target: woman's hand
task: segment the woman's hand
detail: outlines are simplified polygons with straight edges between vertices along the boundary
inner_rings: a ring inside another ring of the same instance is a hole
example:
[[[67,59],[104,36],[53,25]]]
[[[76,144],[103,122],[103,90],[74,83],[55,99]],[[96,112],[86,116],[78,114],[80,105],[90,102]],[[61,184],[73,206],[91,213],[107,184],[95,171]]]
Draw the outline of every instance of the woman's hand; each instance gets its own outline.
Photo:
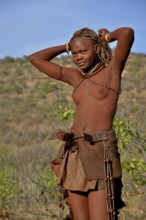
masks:
[[[108,29],[102,28],[98,30],[98,33],[99,37],[103,38],[105,41],[105,35],[110,32],[107,30]]]

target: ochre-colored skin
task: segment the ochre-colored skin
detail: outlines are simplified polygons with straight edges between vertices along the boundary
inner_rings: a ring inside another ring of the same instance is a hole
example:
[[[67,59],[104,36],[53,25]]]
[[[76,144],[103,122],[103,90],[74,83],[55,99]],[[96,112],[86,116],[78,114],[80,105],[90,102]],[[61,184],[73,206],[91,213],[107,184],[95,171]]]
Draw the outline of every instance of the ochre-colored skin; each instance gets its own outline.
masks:
[[[81,70],[87,73],[96,63],[100,61],[97,55],[100,50],[99,45],[95,45],[91,39],[84,37],[76,37],[71,43],[71,50],[73,58],[73,62],[81,69],[79,70],[67,67],[63,67],[50,61],[53,58],[66,51],[66,45],[61,45],[45,49],[28,56],[29,61],[42,72],[55,79],[60,80],[70,85],[74,88],[73,99],[76,105],[76,117],[72,127],[77,131],[88,133],[93,133],[99,131],[108,130],[112,129],[113,121],[117,106],[119,95],[112,90],[94,84],[88,79],[82,79],[81,74]],[[127,27],[123,27],[110,32],[110,37],[111,41],[118,41],[115,49],[113,58],[107,66],[99,72],[90,78],[99,84],[104,85],[108,85],[116,91],[120,92],[120,83],[121,75],[134,40],[134,33],[133,29]],[[75,220],[108,220],[106,205],[106,195],[105,190],[92,191],[88,195],[80,195],[69,191],[69,197],[74,214]],[[98,30],[98,34],[104,39],[107,30],[103,28]]]
[[[96,131],[108,130],[112,128],[112,124],[116,109],[119,95],[108,89],[104,87],[93,84],[87,79],[82,80],[80,71],[74,80],[75,84],[75,91],[73,94],[73,99],[76,105],[76,110],[77,116],[73,124],[73,128],[78,131],[82,131],[86,133],[92,133]],[[74,62],[78,63],[84,62],[84,65],[80,66],[82,67],[90,65],[90,59],[91,63],[95,63],[93,57],[95,56],[97,63],[98,58],[95,52],[93,42],[87,38],[83,37],[81,38],[76,38],[72,43],[72,51],[76,51],[77,55],[73,53],[73,58]],[[94,81],[99,83],[101,85],[108,85],[117,91],[120,91],[120,81],[121,75],[117,73],[119,66],[115,60],[113,59],[107,67],[102,70],[98,73],[91,77]],[[80,60],[80,50],[87,50],[87,53],[84,55],[83,53],[84,58],[81,58],[83,61]],[[76,88],[80,81],[82,81],[78,88]],[[88,54],[90,55],[88,58]]]

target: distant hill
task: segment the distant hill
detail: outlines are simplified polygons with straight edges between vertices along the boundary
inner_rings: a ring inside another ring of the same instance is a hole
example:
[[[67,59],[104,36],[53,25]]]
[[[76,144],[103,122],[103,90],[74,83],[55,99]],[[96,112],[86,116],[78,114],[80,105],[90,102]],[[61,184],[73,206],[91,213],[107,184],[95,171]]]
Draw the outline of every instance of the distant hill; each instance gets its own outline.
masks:
[[[26,128],[27,132],[34,133],[39,130],[47,133],[56,129],[60,124],[60,120],[58,116],[59,105],[66,107],[74,107],[70,96],[72,92],[72,88],[64,83],[54,80],[41,73],[29,63],[25,57],[13,59],[12,57],[7,57],[0,61],[0,93],[1,97],[0,102],[0,124],[1,134],[3,137],[10,132],[14,133],[15,135]],[[119,100],[118,111],[128,119],[132,120],[136,124],[143,128],[146,128],[146,123],[144,119],[146,118],[146,55],[140,54],[132,54],[130,55],[123,73],[122,82],[122,93]],[[72,66],[72,65],[70,56],[61,56],[63,57],[54,59],[54,61],[62,65]]]
[[[45,75],[32,66],[25,57],[21,58],[6,57],[0,61],[0,176],[1,180],[0,184],[0,219],[3,212],[3,208],[7,210],[7,203],[12,197],[12,202],[11,206],[16,220],[25,219],[32,220],[37,220],[38,216],[45,220],[50,218],[48,218],[51,212],[53,217],[55,211],[49,211],[48,206],[54,202],[58,208],[56,201],[52,201],[52,193],[56,194],[56,188],[49,188],[54,186],[55,181],[49,172],[50,164],[59,145],[58,141],[53,139],[53,133],[58,128],[63,128],[68,129],[72,123],[72,118],[66,121],[61,121],[59,116],[61,111],[68,108],[74,109],[74,105],[71,98],[72,88],[68,85],[62,82],[54,80]],[[145,208],[146,204],[145,199],[146,192],[145,179],[145,155],[146,119],[146,55],[142,54],[131,53],[129,57],[122,75],[122,93],[120,96],[116,117],[125,119],[123,121],[131,121],[131,130],[137,131],[145,139],[138,139],[136,134],[131,142],[126,142],[128,139],[124,139],[126,147],[122,149],[122,160],[126,159],[124,164],[125,168],[123,177],[124,181],[124,197],[129,206],[122,212],[122,219],[136,220],[142,220],[146,219],[146,215]],[[63,66],[72,66],[71,56],[62,56],[53,60]],[[43,194],[46,189],[50,190],[45,192],[48,198],[47,203],[40,203],[39,196]],[[129,131],[129,126],[126,131],[127,135]],[[138,182],[140,185],[133,185]],[[47,218],[42,218],[43,214]],[[9,198],[8,196],[17,195]],[[142,187],[140,184],[142,178]],[[1,204],[3,204],[2,211]]]

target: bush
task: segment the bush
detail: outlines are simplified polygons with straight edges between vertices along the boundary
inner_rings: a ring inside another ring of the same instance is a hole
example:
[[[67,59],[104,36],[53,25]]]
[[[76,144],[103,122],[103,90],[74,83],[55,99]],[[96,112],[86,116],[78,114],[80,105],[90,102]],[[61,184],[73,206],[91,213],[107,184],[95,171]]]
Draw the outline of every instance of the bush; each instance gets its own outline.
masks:
[[[5,161],[8,155],[8,151],[0,148],[0,206],[4,208],[10,207],[13,201],[14,196],[15,197],[19,190],[18,187],[18,185],[15,179],[16,174],[14,169],[10,166],[5,164],[7,162]]]

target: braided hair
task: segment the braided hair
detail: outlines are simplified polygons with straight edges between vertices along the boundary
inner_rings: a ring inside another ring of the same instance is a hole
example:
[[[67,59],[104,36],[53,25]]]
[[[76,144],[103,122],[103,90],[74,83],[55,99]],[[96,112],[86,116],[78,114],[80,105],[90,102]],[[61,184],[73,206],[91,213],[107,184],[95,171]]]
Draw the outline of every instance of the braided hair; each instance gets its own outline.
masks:
[[[88,28],[83,28],[75,32],[70,40],[70,44],[72,42],[74,38],[81,37],[86,37],[91,39],[96,43],[94,44],[99,44],[100,48],[100,51],[98,55],[100,60],[104,63],[109,63],[109,62],[112,58],[112,51],[108,44],[98,35],[97,34],[96,32]]]

